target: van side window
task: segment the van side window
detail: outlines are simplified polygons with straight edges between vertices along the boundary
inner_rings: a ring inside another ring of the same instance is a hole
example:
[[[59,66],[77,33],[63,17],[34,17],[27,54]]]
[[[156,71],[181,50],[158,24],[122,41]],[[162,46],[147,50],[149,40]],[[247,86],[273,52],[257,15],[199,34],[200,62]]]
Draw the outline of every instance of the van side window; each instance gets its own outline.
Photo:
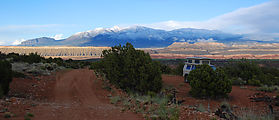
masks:
[[[196,69],[196,65],[193,65],[192,68],[192,70]]]
[[[187,65],[186,69],[190,70],[191,66],[192,65]]]
[[[188,60],[188,63],[192,63],[192,60]]]
[[[200,63],[200,60],[195,60],[195,63],[198,64]]]

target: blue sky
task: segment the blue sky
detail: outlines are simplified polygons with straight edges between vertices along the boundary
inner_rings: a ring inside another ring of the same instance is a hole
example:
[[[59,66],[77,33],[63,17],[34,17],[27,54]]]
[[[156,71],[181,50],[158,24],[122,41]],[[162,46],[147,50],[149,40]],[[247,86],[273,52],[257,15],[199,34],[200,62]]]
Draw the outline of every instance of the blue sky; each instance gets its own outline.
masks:
[[[10,45],[15,41],[20,41],[43,36],[50,37],[65,38],[77,32],[85,31],[94,29],[98,27],[112,27],[116,25],[120,26],[141,25],[161,29],[169,30],[184,27],[212,29],[224,30],[229,32],[240,31],[240,33],[249,33],[254,34],[258,31],[251,31],[250,29],[255,30],[249,21],[244,18],[246,23],[243,22],[241,15],[243,12],[249,16],[253,11],[260,11],[252,14],[259,14],[268,8],[272,9],[267,19],[266,16],[253,16],[258,20],[261,18],[272,20],[275,15],[279,16],[279,12],[276,8],[278,4],[277,0],[8,0],[2,1],[0,1],[0,44],[5,45]],[[277,35],[279,29],[271,30],[268,28],[263,28],[259,27],[258,33],[262,29],[269,29],[264,31],[267,34]],[[223,21],[231,17],[234,22],[228,23],[224,23]],[[212,26],[212,24],[220,24],[218,28],[218,26]],[[220,26],[229,26],[225,28],[221,27]],[[237,28],[246,28],[240,30]]]

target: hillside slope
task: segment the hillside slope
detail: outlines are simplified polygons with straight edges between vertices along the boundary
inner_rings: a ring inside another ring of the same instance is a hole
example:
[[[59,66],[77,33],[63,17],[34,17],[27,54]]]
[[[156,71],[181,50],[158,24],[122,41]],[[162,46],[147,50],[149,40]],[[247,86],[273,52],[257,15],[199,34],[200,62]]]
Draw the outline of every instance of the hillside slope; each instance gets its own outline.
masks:
[[[187,42],[191,43],[202,42],[216,42],[228,44],[237,43],[241,43],[250,42],[253,40],[250,40],[241,35],[232,34],[226,33],[220,31],[212,30],[200,29],[186,28],[169,31],[162,30],[149,28],[141,26],[133,26],[135,27],[130,27],[122,29],[118,27],[108,28],[98,28],[94,30],[84,32],[80,32],[73,35],[65,39],[59,40],[53,40],[55,39],[45,37],[41,38],[33,39],[22,42],[19,46],[97,46],[95,47],[102,46],[109,46],[109,47],[121,44],[125,44],[128,42],[132,43],[136,48],[147,48],[166,47],[170,45],[175,42]],[[255,42],[260,42],[258,41],[252,41]]]

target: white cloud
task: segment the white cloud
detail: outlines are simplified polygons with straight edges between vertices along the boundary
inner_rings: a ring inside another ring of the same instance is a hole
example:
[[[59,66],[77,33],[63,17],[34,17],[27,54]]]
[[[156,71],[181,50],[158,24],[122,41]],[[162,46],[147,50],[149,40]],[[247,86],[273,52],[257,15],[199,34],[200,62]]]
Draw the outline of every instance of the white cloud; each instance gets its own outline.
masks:
[[[0,41],[0,45],[5,45],[5,42]]]
[[[217,23],[213,26],[217,29],[226,29],[239,30],[241,31],[236,31],[234,32],[247,33],[254,33],[258,32],[271,33],[279,32],[279,23],[278,25],[279,17],[279,2],[278,0],[274,0],[269,2],[268,2],[258,5],[246,8],[242,8],[237,10],[212,19],[208,20],[209,23]]]
[[[168,21],[162,22],[150,24],[146,24],[143,26],[151,27],[157,29],[171,30],[175,29],[184,28],[196,28],[211,29],[205,26],[206,25],[200,25],[205,23],[203,22],[185,22],[173,21],[172,20]]]
[[[62,35],[63,37],[63,34],[57,34],[53,37],[50,38],[55,38],[53,39],[58,40],[63,39]]]
[[[13,45],[17,45],[22,44],[20,43],[26,40],[24,39],[19,39],[21,40],[16,40],[11,44]]]
[[[215,42],[217,41],[212,38],[208,38],[210,39],[197,39],[198,42]]]
[[[213,18],[206,21],[187,21],[183,22],[175,21],[168,21],[157,23],[143,25],[145,26],[160,29],[171,30],[181,28],[195,28],[204,29],[219,30],[232,33],[245,34],[250,34],[249,38],[253,39],[270,40],[274,40],[273,38],[277,37],[278,39],[279,29],[279,23],[278,25],[279,17],[279,0],[272,0],[272,1],[246,8],[241,8],[229,13],[219,16]],[[261,36],[266,36],[264,37],[259,37]]]

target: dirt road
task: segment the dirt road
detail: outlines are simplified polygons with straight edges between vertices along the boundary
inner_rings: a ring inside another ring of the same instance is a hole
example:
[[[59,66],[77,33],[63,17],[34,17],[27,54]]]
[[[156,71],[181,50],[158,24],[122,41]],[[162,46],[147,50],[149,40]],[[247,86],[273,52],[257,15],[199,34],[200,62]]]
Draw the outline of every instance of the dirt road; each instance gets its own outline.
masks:
[[[57,73],[56,77],[56,81],[52,92],[50,92],[51,96],[49,102],[41,103],[33,110],[35,116],[34,119],[39,120],[135,120],[142,119],[140,116],[134,113],[125,111],[126,112],[121,112],[121,108],[113,105],[109,103],[107,96],[108,92],[101,88],[102,84],[100,79],[98,81],[93,71],[86,69],[80,69],[78,70],[72,70],[70,71]]]

